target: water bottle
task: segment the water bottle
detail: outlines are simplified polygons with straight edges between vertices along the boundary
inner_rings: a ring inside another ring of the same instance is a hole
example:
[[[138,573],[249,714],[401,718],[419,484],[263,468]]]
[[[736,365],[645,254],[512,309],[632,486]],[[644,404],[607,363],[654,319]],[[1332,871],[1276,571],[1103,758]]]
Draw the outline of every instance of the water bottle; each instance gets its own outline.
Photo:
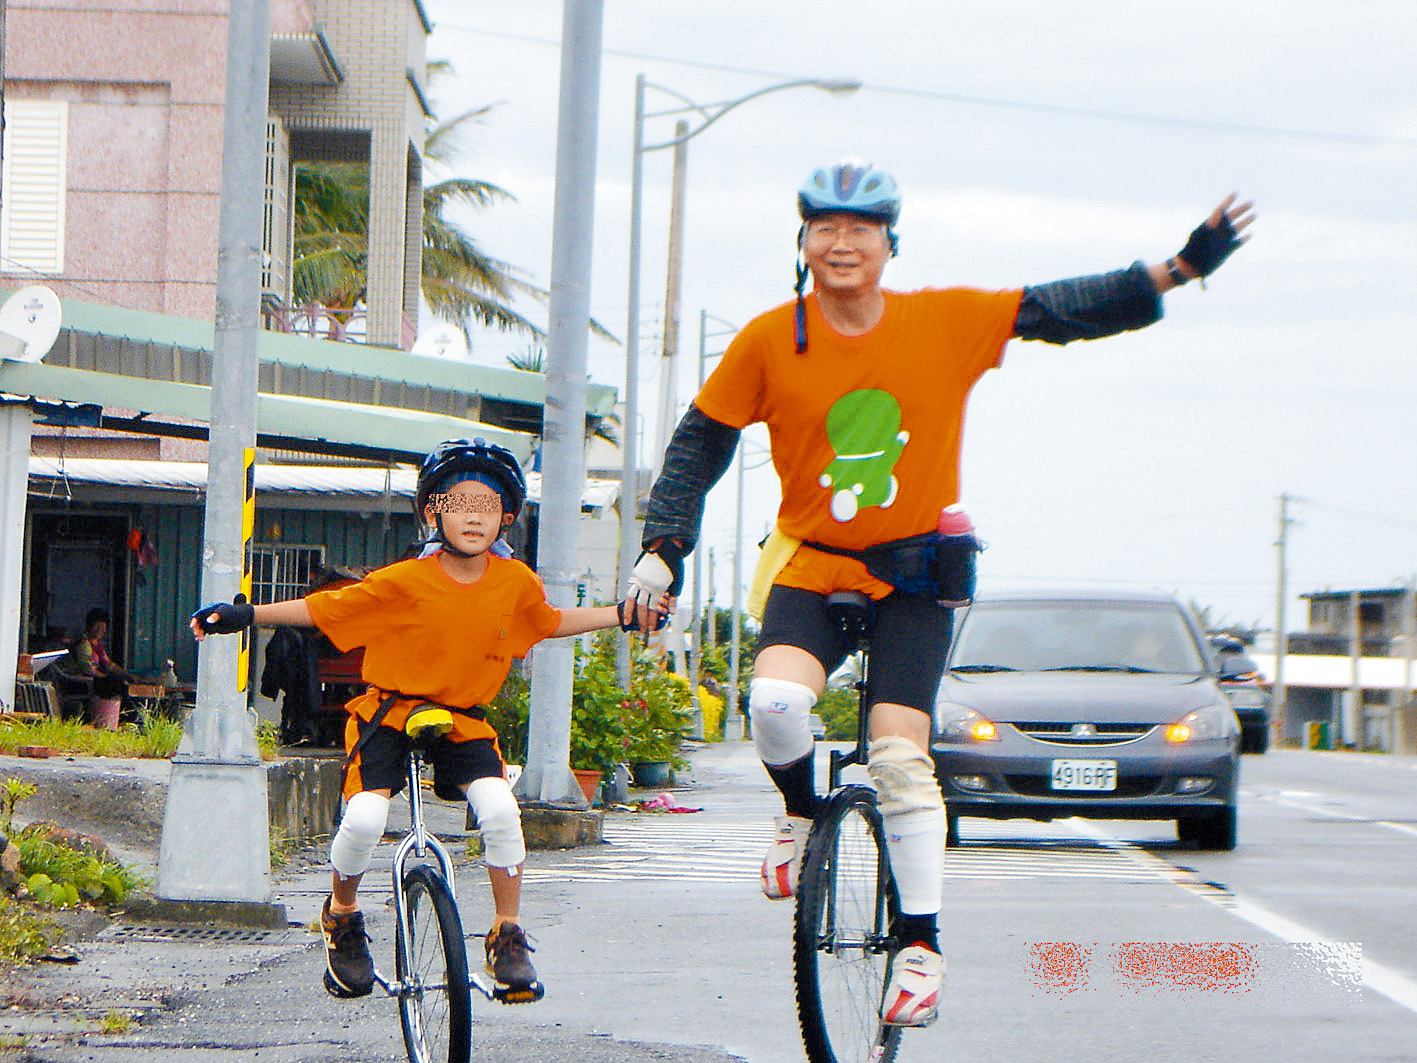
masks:
[[[971,518],[957,503],[941,510],[937,523],[937,531],[940,537],[936,550],[938,589],[938,600],[941,605],[956,607],[968,605],[973,597],[976,581],[976,556],[981,548]]]

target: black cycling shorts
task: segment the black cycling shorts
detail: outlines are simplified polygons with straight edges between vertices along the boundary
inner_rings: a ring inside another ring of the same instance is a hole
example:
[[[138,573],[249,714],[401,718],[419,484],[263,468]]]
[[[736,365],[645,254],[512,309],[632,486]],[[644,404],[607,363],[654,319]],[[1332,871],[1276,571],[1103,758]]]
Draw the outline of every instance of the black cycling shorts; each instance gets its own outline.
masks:
[[[872,640],[866,704],[868,708],[879,702],[903,705],[931,713],[944,668],[952,632],[952,609],[928,599],[896,593],[876,602],[876,625]],[[791,645],[812,653],[830,676],[844,661],[848,651],[844,637],[828,618],[826,595],[774,584],[766,601],[757,651],[772,645]]]
[[[449,801],[463,801],[461,786],[478,779],[504,776],[503,763],[493,740],[485,739],[456,742],[441,736],[429,743],[427,757],[434,770],[434,793],[438,798]],[[410,741],[404,731],[379,724],[347,768],[344,792],[346,797],[364,790],[388,789],[394,794],[399,793],[407,783],[406,759]],[[369,728],[367,722],[351,716],[346,729],[346,749],[351,748],[361,728]]]

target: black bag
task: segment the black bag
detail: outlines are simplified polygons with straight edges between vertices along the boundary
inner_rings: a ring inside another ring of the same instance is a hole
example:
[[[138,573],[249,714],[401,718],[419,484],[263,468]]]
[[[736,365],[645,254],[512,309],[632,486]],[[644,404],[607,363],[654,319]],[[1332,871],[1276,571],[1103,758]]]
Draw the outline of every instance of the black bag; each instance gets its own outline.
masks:
[[[803,545],[829,553],[856,558],[863,563],[871,575],[889,584],[902,594],[932,599],[945,606],[962,607],[971,603],[976,585],[976,557],[982,546],[974,534],[950,535],[931,532],[888,542],[857,551],[809,541]]]

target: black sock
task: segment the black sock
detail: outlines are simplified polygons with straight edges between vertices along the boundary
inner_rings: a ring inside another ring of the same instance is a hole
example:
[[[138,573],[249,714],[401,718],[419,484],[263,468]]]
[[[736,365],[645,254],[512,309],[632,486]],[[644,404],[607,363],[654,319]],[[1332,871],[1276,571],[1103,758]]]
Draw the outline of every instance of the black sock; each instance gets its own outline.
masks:
[[[902,913],[897,918],[893,929],[895,937],[902,948],[917,944],[922,944],[932,951],[939,953],[937,918],[936,914],[912,915]]]
[[[790,764],[779,766],[765,765],[770,776],[783,796],[787,815],[810,819],[815,816],[818,803],[815,789],[812,753]]]

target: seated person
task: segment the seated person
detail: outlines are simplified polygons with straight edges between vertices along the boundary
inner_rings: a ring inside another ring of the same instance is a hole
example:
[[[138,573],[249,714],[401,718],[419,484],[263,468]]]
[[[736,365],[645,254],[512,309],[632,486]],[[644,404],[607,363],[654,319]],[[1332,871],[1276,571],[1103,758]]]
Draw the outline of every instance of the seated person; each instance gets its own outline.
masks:
[[[108,656],[104,642],[111,617],[105,609],[94,608],[86,615],[83,635],[73,641],[64,657],[55,662],[53,668],[69,680],[87,681],[93,695],[100,699],[122,697],[132,677]],[[72,694],[75,683],[62,684],[70,689],[60,691],[66,696]]]

